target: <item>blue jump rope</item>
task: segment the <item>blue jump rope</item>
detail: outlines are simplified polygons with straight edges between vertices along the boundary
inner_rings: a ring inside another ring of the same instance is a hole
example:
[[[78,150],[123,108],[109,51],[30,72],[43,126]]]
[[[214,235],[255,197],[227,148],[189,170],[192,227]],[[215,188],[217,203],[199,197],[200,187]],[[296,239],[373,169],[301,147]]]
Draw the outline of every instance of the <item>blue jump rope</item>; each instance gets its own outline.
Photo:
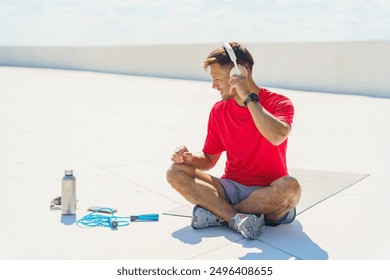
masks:
[[[86,227],[94,227],[99,226],[103,227],[116,228],[130,225],[130,221],[159,221],[159,214],[145,214],[134,216],[114,216],[114,210],[110,208],[101,208],[96,210],[91,213],[86,215],[77,221],[77,225],[80,225]],[[99,214],[98,212],[103,212],[112,213],[109,215]]]

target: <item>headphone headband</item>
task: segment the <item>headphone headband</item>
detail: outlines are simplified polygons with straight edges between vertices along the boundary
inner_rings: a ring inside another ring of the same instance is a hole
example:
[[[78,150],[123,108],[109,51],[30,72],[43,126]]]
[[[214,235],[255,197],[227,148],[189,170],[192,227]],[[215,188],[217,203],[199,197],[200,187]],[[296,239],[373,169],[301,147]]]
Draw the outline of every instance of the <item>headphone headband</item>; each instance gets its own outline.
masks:
[[[225,42],[224,45],[224,47],[234,65],[230,72],[230,76],[236,75],[238,76],[242,75],[242,74],[238,66],[237,62],[237,58],[233,49],[229,43],[227,42]]]
[[[233,49],[229,43],[227,42],[225,42],[224,45],[224,47],[229,56],[231,60],[234,64],[235,67],[237,67],[237,58]]]

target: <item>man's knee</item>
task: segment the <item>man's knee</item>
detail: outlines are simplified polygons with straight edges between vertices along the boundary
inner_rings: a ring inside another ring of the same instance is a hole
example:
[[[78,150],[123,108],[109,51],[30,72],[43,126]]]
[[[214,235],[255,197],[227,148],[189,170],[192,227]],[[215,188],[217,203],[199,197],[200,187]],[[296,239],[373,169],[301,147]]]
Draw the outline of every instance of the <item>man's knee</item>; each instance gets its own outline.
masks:
[[[286,182],[287,186],[290,196],[290,207],[295,207],[298,203],[300,199],[301,195],[301,188],[299,183],[297,179],[293,177],[289,176],[286,177]]]
[[[297,179],[288,175],[277,180],[273,183],[276,186],[285,193],[286,203],[287,204],[291,207],[295,207],[298,203],[300,199],[301,195],[301,188],[299,183]]]
[[[283,184],[285,184],[287,188],[288,188],[291,193],[295,194],[300,195],[301,191],[301,188],[299,183],[297,179],[293,177],[289,176],[285,176],[284,178],[283,176]]]
[[[173,184],[175,179],[177,176],[177,168],[178,170],[177,166],[178,164],[173,163],[168,169],[166,173],[166,177],[168,182],[172,185]]]
[[[173,163],[168,169],[166,173],[166,177],[168,182],[174,187],[176,186],[178,182],[180,182],[189,177],[191,167],[187,165],[183,164],[181,164]]]

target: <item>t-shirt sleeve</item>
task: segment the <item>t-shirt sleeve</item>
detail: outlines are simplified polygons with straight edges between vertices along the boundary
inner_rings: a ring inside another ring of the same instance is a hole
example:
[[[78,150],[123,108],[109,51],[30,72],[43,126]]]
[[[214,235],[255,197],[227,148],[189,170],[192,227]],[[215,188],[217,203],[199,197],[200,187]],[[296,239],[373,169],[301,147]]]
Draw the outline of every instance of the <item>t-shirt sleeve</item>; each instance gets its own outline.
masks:
[[[290,99],[286,98],[282,100],[281,100],[275,104],[275,108],[273,114],[276,118],[291,125],[293,123],[294,111],[294,107]]]
[[[221,140],[216,119],[213,110],[210,112],[208,124],[207,134],[203,149],[202,150],[205,154],[209,154],[211,155],[218,154],[224,151],[226,149],[225,148]]]

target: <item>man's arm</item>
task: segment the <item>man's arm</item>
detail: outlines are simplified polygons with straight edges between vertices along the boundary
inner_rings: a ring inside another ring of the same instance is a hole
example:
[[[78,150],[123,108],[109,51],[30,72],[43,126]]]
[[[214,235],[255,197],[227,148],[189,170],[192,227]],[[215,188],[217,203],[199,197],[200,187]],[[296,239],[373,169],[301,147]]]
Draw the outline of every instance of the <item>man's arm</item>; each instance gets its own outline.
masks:
[[[291,131],[291,126],[285,122],[278,119],[271,114],[258,103],[252,102],[248,102],[248,108],[251,114],[257,128],[260,132],[269,142],[275,146],[279,145],[286,140]]]
[[[286,140],[288,136],[291,131],[291,126],[285,122],[280,120],[275,117],[264,108],[261,104],[253,102],[249,102],[247,106],[251,114],[256,126],[259,131],[269,142],[275,146],[279,145]],[[251,73],[248,73],[242,66],[238,66],[242,68],[242,72],[247,74],[240,76],[232,76],[229,81],[232,93],[238,95],[242,101],[246,100],[251,92],[250,90],[254,88],[249,85],[251,80],[253,85],[255,85],[251,77]]]
[[[188,150],[185,146],[181,146],[175,150],[171,158],[171,160],[175,163],[182,163],[190,165],[198,169],[203,170],[209,170],[215,166],[219,159],[221,155],[221,153],[213,155],[206,154],[202,152],[198,153],[199,154],[194,155],[190,152]]]

